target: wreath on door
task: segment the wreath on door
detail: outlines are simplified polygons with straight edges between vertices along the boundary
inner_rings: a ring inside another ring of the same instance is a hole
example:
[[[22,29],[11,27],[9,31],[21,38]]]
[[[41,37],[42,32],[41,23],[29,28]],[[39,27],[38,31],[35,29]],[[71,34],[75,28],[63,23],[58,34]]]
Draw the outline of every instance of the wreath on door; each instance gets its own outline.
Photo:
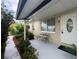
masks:
[[[67,21],[67,25],[66,25],[68,33],[69,32],[71,32],[73,28],[73,23],[72,19],[69,18]]]

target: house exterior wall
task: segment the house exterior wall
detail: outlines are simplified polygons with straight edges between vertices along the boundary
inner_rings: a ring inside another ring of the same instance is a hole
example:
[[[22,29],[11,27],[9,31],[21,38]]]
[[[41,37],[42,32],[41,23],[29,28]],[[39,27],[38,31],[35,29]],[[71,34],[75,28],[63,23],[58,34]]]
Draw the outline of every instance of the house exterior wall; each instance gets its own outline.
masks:
[[[34,33],[35,37],[37,34],[38,36],[41,30],[40,23],[40,21],[38,17],[36,18],[34,18],[32,22],[29,24],[31,28],[30,27],[30,31]],[[32,24],[34,26],[34,30],[32,30]]]
[[[35,30],[31,32],[35,33],[33,34],[35,35],[39,35],[41,33],[47,32],[49,34],[49,38],[48,41],[53,43],[58,44],[60,43],[60,21],[58,21],[58,17],[56,17],[55,21],[56,31],[54,32],[42,31],[41,30],[41,23],[39,22],[41,22],[39,18],[34,18],[34,21],[32,22],[34,26]],[[31,27],[30,30],[32,30]],[[32,26],[31,24],[30,27]],[[60,19],[60,18],[59,17],[59,19]]]
[[[52,43],[59,44],[60,42],[60,18],[56,17],[55,22],[56,29],[55,33],[52,32],[48,34],[50,34],[49,41]],[[58,21],[58,19],[59,19],[59,20]]]
[[[65,12],[56,16],[55,22],[56,22],[55,25],[56,25],[56,31],[55,32],[47,32],[47,31],[44,31],[45,32],[49,33],[49,39],[48,40],[49,40],[49,42],[51,42],[60,45],[61,42],[65,42],[65,43],[73,43],[76,44],[76,31],[78,30],[76,28],[77,28],[77,25],[76,24],[77,24],[77,19],[76,18],[77,15],[76,15],[76,10],[75,11],[72,11],[71,10],[66,12]],[[41,31],[41,23],[40,23],[40,18],[38,17],[33,19],[34,21],[33,21],[34,23],[33,24],[35,29],[34,31],[32,31],[34,33],[34,35],[37,35],[43,32],[43,31]],[[67,32],[67,30],[66,30],[66,21],[67,21],[67,18],[70,18],[71,16],[75,18],[73,19],[73,31],[70,33]],[[62,33],[61,33],[63,29],[65,34],[62,36]],[[63,28],[63,26],[65,27]],[[65,33],[66,32],[66,33]],[[67,33],[67,34],[66,34]]]
[[[33,31],[35,35],[39,35],[40,31],[41,31],[40,22],[38,19],[34,21],[34,26],[35,30]]]

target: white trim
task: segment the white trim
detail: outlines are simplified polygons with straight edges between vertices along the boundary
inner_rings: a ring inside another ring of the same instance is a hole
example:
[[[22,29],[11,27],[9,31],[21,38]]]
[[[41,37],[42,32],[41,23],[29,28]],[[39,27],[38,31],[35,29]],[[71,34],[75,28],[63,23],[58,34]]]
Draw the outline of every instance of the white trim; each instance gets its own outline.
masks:
[[[24,20],[24,40],[26,40],[26,20]]]
[[[57,32],[47,31],[42,31],[41,32],[46,33],[53,34],[51,33],[55,33]]]

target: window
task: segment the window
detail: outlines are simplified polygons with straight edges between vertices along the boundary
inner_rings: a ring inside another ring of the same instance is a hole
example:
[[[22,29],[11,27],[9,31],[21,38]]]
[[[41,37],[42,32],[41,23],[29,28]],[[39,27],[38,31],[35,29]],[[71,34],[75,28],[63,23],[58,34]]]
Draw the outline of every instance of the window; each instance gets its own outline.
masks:
[[[47,31],[47,22],[44,20],[42,20],[41,25],[41,30],[43,31]]]
[[[45,20],[41,20],[41,29],[42,31],[46,31],[55,32],[55,18],[50,18],[52,19]]]
[[[48,31],[52,31],[55,32],[55,18],[53,18],[47,21],[48,27]]]

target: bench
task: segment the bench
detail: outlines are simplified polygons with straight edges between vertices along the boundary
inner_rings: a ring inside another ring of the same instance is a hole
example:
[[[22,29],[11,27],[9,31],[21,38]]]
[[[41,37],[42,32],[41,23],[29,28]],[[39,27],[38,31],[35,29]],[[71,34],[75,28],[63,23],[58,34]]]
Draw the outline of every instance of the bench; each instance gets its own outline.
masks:
[[[48,33],[40,33],[37,37],[38,41],[39,40],[47,41],[49,36]]]

